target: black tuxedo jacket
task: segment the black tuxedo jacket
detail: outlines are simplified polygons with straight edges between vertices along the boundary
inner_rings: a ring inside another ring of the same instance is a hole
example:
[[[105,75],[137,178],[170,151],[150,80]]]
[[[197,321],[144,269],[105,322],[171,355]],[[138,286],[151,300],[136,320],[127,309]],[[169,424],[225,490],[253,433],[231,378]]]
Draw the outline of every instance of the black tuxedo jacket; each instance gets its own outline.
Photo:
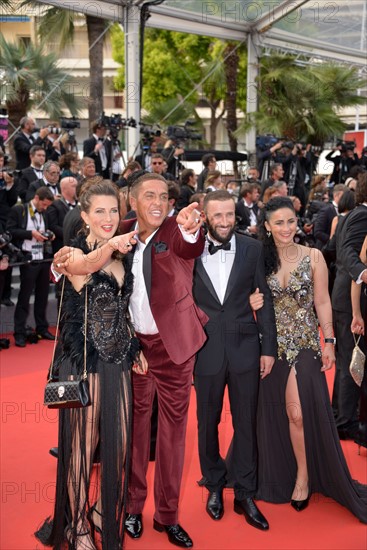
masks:
[[[25,201],[28,202],[33,199],[38,188],[39,188],[46,185],[43,179],[36,179],[30,184],[25,196]],[[60,186],[58,182],[56,186],[57,190],[57,194],[60,195],[61,193]],[[52,187],[51,184],[50,187]]]
[[[107,158],[107,169],[104,171],[102,171],[102,166],[101,159],[99,153],[95,154],[94,150],[97,143],[97,140],[93,137],[86,139],[83,143],[83,155],[94,159],[95,163],[96,172],[101,175],[105,178],[109,178],[110,154],[109,144],[105,141],[105,147]]]
[[[364,240],[367,233],[367,207],[362,205],[357,207],[345,217],[345,220],[340,230],[340,235],[337,235],[336,250],[336,262],[337,272],[332,294],[332,300],[333,310],[345,312],[351,312],[351,283],[352,279],[356,281],[361,273],[366,267],[361,261],[359,257]]]
[[[32,231],[26,229],[28,221],[29,215],[29,210],[28,203],[24,204],[17,204],[12,207],[10,211],[7,223],[6,228],[11,234],[13,238],[12,240],[13,244],[19,248],[22,248],[23,240],[32,240]],[[45,229],[48,229],[48,222],[46,212],[43,212],[42,215],[45,225]]]
[[[28,189],[31,183],[39,179],[36,173],[32,167],[28,165],[28,167],[22,170],[21,175],[18,181],[18,194],[24,203],[25,202]]]
[[[0,234],[5,230],[6,224],[11,207],[17,202],[18,193],[18,189],[17,184],[13,184],[13,186],[8,190],[5,188],[0,189]]]
[[[23,132],[18,133],[16,136],[13,144],[14,148],[16,157],[16,170],[22,170],[30,166],[31,162],[29,154],[30,149],[34,145],[39,145],[45,148],[45,140],[39,137],[32,143],[29,140],[24,134]]]
[[[244,202],[241,198],[236,204],[235,210],[238,228],[244,230],[251,225],[250,214],[250,209],[245,206]],[[257,219],[259,212],[259,208],[257,204],[253,204],[253,210]]]
[[[333,219],[338,215],[333,204],[329,203],[324,206],[320,209],[315,222],[314,229],[314,235],[316,242],[316,248],[321,250],[324,245],[329,241],[330,237],[330,233]]]
[[[56,253],[63,245],[63,228],[64,220],[67,214],[70,210],[69,206],[66,203],[63,199],[56,199],[47,209],[46,214],[48,221],[48,225],[49,229],[55,233],[56,238],[52,242],[53,252]]]
[[[195,369],[195,373],[199,375],[214,375],[222,368],[224,361],[228,360],[229,368],[238,373],[246,372],[252,369],[259,369],[259,355],[264,355],[276,357],[277,347],[275,317],[271,294],[266,282],[262,244],[246,236],[236,234],[236,251],[233,265],[228,282],[224,303],[221,304],[201,259],[197,259],[195,263],[193,291],[194,298],[198,306],[210,318],[204,329],[207,335],[207,340],[198,353]],[[264,305],[257,313],[256,322],[249,301],[249,296],[258,287],[264,294]]]
[[[345,229],[345,237],[343,242],[342,261],[350,276],[355,282],[361,273],[367,267],[361,261],[359,256],[365,238],[367,234],[367,206],[360,205],[351,212],[346,222]]]

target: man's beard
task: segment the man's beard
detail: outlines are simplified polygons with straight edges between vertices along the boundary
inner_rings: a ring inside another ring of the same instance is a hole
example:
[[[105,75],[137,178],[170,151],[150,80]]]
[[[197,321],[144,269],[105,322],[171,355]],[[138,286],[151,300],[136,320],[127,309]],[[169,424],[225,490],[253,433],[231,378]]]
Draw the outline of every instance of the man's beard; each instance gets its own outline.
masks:
[[[208,231],[210,234],[210,236],[218,242],[225,244],[230,241],[235,231],[235,226],[232,226],[227,236],[226,237],[222,237],[222,236],[218,234],[214,227],[207,221],[207,225]]]

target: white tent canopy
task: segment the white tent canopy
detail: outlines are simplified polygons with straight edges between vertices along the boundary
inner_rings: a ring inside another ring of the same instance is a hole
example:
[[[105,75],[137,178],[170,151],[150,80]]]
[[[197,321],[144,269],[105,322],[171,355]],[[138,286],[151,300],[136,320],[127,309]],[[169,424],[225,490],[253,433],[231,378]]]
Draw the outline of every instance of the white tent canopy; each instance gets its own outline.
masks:
[[[253,89],[257,73],[257,61],[264,49],[306,55],[312,59],[323,59],[358,67],[361,73],[367,73],[366,58],[367,12],[367,0],[332,0],[263,0],[82,0],[37,0],[42,3],[119,22],[125,30],[126,66],[126,83],[133,82],[138,88],[139,80],[139,38],[140,12],[143,7],[148,7],[150,16],[146,22],[147,26],[240,41],[248,43],[248,95]],[[140,106],[137,102],[131,103],[127,102],[127,116],[139,119]],[[255,135],[253,130],[247,137],[247,149],[253,151],[255,144]],[[256,104],[253,100],[248,102],[248,112],[256,111]],[[136,137],[129,133],[134,142]]]

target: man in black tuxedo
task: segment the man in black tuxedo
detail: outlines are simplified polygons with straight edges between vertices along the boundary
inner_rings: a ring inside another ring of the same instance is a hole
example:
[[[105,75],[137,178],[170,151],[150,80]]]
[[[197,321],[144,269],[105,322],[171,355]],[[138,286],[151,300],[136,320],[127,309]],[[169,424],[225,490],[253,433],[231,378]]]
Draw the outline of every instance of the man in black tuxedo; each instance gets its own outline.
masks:
[[[38,181],[42,182],[43,176],[43,166],[45,163],[46,158],[46,154],[44,148],[38,145],[35,145],[30,148],[29,154],[30,158],[30,166],[22,170],[18,182],[18,193],[23,202],[25,202],[28,189],[31,183]]]
[[[55,238],[52,244],[53,252],[54,254],[64,245],[63,234],[63,228],[64,220],[68,212],[72,210],[77,206],[76,195],[77,179],[72,177],[66,177],[61,179],[60,184],[61,194],[61,198],[54,201],[47,210],[48,226],[51,231],[55,234]]]
[[[227,472],[226,465],[220,454],[218,438],[218,427],[222,411],[224,390],[228,387],[234,432],[232,460],[235,493],[234,512],[245,515],[247,522],[258,529],[265,530],[269,528],[268,522],[258,509],[253,500],[257,487],[257,462],[256,417],[259,381],[271,372],[277,350],[275,320],[271,296],[265,277],[264,260],[261,243],[243,235],[235,234],[235,204],[232,196],[226,190],[207,194],[204,200],[204,209],[208,231],[204,252],[195,264],[193,294],[197,304],[208,316],[209,320],[204,329],[208,339],[197,355],[194,374],[195,387],[197,395],[197,408],[199,439],[199,454],[202,473],[209,493],[206,510],[212,519],[219,520],[223,515],[223,489],[226,483]],[[256,322],[248,298],[257,289],[264,294],[264,307],[258,311]]]
[[[14,314],[14,329],[15,345],[19,347],[26,347],[26,323],[29,311],[30,298],[33,291],[35,292],[34,311],[34,316],[36,324],[36,335],[41,339],[54,340],[54,336],[48,331],[48,322],[46,316],[49,286],[49,277],[50,263],[46,260],[52,257],[52,249],[48,246],[50,238],[44,235],[48,225],[45,211],[55,198],[52,192],[46,187],[42,187],[37,190],[36,194],[29,203],[14,205],[10,211],[7,223],[7,229],[13,237],[13,243],[21,249],[30,262],[20,266],[20,287],[17,303]]]
[[[257,203],[260,195],[260,186],[255,183],[246,183],[241,187],[240,196],[235,208],[238,229],[250,236],[257,237],[257,226],[259,211],[259,207]]]
[[[13,145],[16,157],[16,170],[22,170],[30,165],[30,155],[29,157],[30,150],[33,145],[39,145],[45,148],[45,141],[49,133],[49,128],[43,128],[39,131],[39,135],[36,139],[33,135],[35,127],[35,120],[31,117],[25,116],[20,121],[20,125],[21,131],[15,136]]]
[[[36,179],[30,184],[25,196],[26,202],[29,202],[35,195],[37,189],[45,185],[53,194],[55,199],[60,197],[60,187],[59,183],[60,173],[60,169],[59,164],[55,161],[47,161],[43,167],[43,174],[42,179]]]
[[[338,204],[341,197],[348,188],[343,184],[336,184],[333,189],[333,199],[331,203],[328,203],[321,207],[315,222],[314,229],[314,236],[316,240],[316,248],[321,250],[326,245],[330,238],[331,227],[333,219],[338,215]]]
[[[84,157],[91,157],[95,162],[96,173],[100,175],[105,179],[110,179],[110,148],[105,138],[107,128],[97,121],[92,124],[92,136],[83,142],[83,153]]]
[[[352,439],[356,436],[358,428],[358,404],[362,391],[365,400],[366,386],[366,376],[361,389],[357,386],[350,375],[349,368],[354,342],[353,336],[350,329],[352,320],[351,291],[351,280],[367,283],[367,271],[359,256],[367,231],[367,173],[359,174],[356,190],[356,201],[358,205],[346,218],[337,243],[337,272],[332,295],[333,317],[334,329],[336,340],[336,372],[333,395],[333,405],[337,428],[341,439]]]

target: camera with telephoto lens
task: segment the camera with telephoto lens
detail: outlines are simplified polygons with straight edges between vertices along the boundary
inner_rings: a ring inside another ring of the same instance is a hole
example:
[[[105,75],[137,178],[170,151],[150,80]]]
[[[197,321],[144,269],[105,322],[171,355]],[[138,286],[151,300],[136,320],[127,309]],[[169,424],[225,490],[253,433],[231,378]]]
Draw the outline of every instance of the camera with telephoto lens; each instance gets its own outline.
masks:
[[[143,146],[144,149],[149,149],[149,147],[154,141],[156,137],[160,137],[161,135],[161,129],[159,125],[157,124],[153,124],[155,125],[140,123],[140,134],[144,135],[143,136],[142,138]]]
[[[5,232],[0,235],[0,259],[4,257],[8,257],[10,266],[16,263],[21,263],[27,261],[22,251],[17,247],[11,243],[12,237],[9,232]]]
[[[58,127],[53,126],[49,126],[48,129],[51,134],[60,135],[62,134],[62,129]]]

